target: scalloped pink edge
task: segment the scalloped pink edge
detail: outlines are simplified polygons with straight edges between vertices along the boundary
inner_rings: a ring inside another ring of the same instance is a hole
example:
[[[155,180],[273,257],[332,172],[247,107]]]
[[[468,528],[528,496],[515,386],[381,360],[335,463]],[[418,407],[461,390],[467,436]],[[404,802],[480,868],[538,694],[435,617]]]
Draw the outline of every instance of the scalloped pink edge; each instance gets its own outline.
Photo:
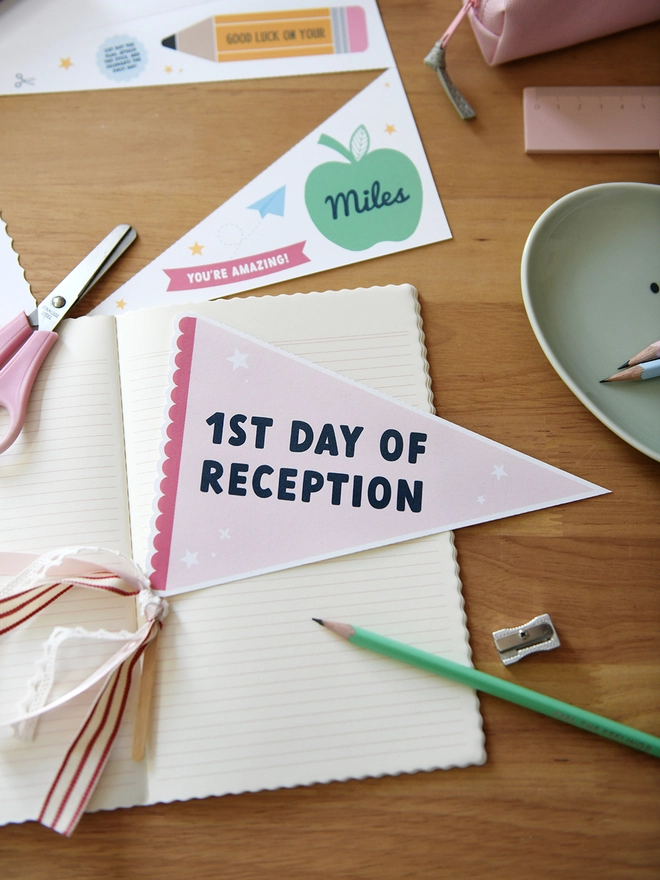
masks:
[[[183,316],[178,323],[179,335],[174,342],[179,350],[174,359],[175,368],[173,372],[170,396],[172,403],[168,412],[169,422],[165,434],[170,439],[164,443],[162,469],[163,476],[159,485],[160,496],[157,507],[160,512],[154,523],[153,552],[151,559],[152,572],[150,577],[152,588],[159,590],[166,590],[180,466],[196,327],[197,319],[191,316]]]

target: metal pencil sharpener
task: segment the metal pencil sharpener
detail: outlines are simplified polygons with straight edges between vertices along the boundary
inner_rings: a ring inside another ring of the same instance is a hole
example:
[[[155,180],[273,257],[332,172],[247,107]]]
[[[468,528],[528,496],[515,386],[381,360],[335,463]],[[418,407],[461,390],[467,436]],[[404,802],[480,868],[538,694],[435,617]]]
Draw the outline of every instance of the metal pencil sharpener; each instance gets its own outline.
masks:
[[[504,665],[510,665],[517,662],[525,656],[532,653],[554,649],[560,645],[560,641],[550,617],[548,614],[542,614],[523,625],[499,630],[492,633],[494,641],[500,657]]]

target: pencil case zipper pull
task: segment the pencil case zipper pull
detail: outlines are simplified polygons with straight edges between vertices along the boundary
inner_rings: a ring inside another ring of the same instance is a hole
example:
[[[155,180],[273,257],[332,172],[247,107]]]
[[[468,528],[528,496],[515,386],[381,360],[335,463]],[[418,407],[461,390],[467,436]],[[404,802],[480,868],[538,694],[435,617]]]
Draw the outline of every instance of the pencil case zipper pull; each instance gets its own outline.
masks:
[[[436,71],[443,87],[450,100],[461,117],[467,120],[475,117],[476,113],[469,103],[463,96],[454,83],[448,73],[445,59],[446,47],[457,28],[470,10],[478,7],[480,0],[466,0],[466,1],[445,32],[425,58],[424,63]]]

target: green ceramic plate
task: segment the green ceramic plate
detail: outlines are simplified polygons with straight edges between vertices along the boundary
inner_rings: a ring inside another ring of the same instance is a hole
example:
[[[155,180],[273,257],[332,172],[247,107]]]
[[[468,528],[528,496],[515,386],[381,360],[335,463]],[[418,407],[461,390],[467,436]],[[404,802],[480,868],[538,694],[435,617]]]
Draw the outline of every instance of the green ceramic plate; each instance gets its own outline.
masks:
[[[660,462],[660,379],[606,384],[599,383],[640,350],[660,339],[660,293],[652,292],[660,283],[660,186],[633,182],[601,184],[580,189],[561,198],[542,214],[530,232],[523,252],[521,275],[523,299],[531,325],[547,358],[570,389],[597,418],[626,442]]]

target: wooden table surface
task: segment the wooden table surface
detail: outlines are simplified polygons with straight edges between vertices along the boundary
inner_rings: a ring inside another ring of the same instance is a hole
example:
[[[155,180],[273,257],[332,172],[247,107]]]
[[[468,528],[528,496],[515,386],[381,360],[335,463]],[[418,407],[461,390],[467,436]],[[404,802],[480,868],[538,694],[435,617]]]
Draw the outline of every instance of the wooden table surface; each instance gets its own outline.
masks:
[[[660,736],[659,680],[660,586],[660,465],[627,445],[592,416],[563,384],[542,353],[523,309],[519,278],[521,251],[533,222],[554,200],[579,187],[609,181],[659,182],[658,155],[525,155],[523,147],[522,88],[531,85],[648,85],[660,83],[660,23],[497,68],[487,67],[466,22],[448,49],[450,72],[479,114],[469,124],[460,120],[422,59],[458,8],[456,1],[381,0],[380,8],[454,239],[266,288],[260,294],[410,282],[419,289],[438,413],[452,420],[612,490],[611,495],[459,531],[456,539],[475,666]],[[488,754],[486,766],[235,796],[86,815],[69,841],[34,823],[0,828],[0,876],[5,880],[113,880],[225,878],[432,880],[471,878],[660,878],[660,761],[485,695],[481,700]],[[376,77],[374,71],[281,79],[0,98],[0,208],[33,291],[40,300],[115,223],[130,222],[139,232],[138,242],[86,300],[85,310],[100,301],[279,157]],[[491,631],[549,612],[561,636],[562,647],[505,669],[494,655]]]

